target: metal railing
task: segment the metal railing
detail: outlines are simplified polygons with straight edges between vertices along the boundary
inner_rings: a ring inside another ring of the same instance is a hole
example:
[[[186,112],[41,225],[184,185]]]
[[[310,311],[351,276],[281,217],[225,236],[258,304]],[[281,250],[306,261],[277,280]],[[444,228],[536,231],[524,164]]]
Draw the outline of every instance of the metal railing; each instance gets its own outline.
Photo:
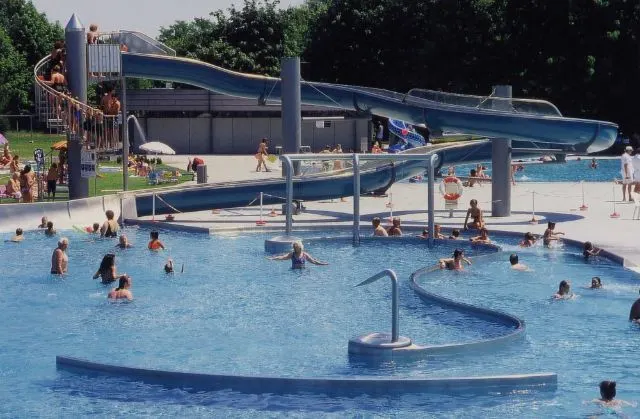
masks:
[[[49,63],[50,57],[45,57],[36,64],[34,72],[36,112],[40,121],[46,124],[47,129],[51,132],[75,134],[81,138],[86,148],[94,149],[98,151],[114,151],[121,148],[120,121],[120,115],[107,115],[100,109],[81,102],[66,92],[61,92],[54,89],[47,80],[46,69]]]
[[[121,31],[108,32],[99,34],[98,39],[98,44],[116,44],[126,46],[126,52],[162,55],[176,56],[176,51],[168,46],[154,39],[143,33],[135,31],[129,31],[119,30]]]
[[[504,98],[494,97],[493,92],[488,96],[482,96],[468,95],[421,89],[416,88],[408,91],[406,100],[409,101],[413,98],[435,102],[443,104],[461,106],[477,109],[503,111],[516,113],[551,116],[562,116],[558,108],[548,101],[532,99]]]

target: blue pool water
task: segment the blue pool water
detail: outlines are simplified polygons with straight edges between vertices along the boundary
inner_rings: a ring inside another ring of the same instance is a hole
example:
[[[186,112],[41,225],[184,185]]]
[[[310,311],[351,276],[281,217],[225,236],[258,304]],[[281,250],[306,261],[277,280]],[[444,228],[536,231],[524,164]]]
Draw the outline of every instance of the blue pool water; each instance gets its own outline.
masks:
[[[598,166],[595,170],[591,168],[591,158],[584,158],[581,160],[569,160],[565,163],[551,163],[529,162],[523,163],[525,169],[517,172],[515,178],[517,182],[577,182],[581,181],[592,182],[608,182],[621,178],[620,169],[620,160],[616,158],[601,159],[597,159]],[[477,164],[461,164],[456,166],[456,174],[460,176],[469,176],[470,169],[474,169]],[[488,167],[485,173],[491,176],[491,162],[484,162],[483,166]],[[446,169],[443,169],[443,173],[446,173]]]
[[[640,375],[633,366],[640,331],[625,320],[638,291],[635,276],[604,260],[587,264],[572,251],[520,250],[522,261],[533,267],[534,273],[512,273],[506,266],[504,253],[478,256],[476,263],[464,273],[439,272],[420,280],[421,286],[456,299],[503,310],[524,318],[528,326],[526,340],[509,344],[495,353],[443,356],[415,362],[393,362],[374,366],[348,360],[347,340],[357,334],[390,329],[390,288],[387,280],[355,289],[357,283],[384,268],[395,268],[401,281],[400,333],[422,344],[461,342],[504,334],[504,327],[423,304],[407,286],[410,273],[451,253],[453,245],[428,250],[424,242],[397,240],[367,241],[354,249],[347,237],[333,242],[310,241],[307,251],[332,264],[299,272],[289,270],[289,263],[265,260],[262,234],[216,237],[178,233],[161,233],[168,251],[155,254],[146,250],[148,230],[129,229],[135,248],[115,251],[119,271],[132,275],[135,300],[132,304],[108,304],[105,297],[108,288],[91,279],[103,254],[113,250],[113,241],[89,240],[87,235],[70,233],[70,274],[63,280],[48,275],[50,255],[56,240],[27,232],[27,241],[21,244],[3,243],[3,290],[0,299],[4,320],[0,325],[0,417],[157,416],[181,417],[242,416],[328,416],[430,414],[448,417],[473,416],[577,416],[598,411],[581,403],[596,396],[599,379],[618,379],[619,397],[632,400],[640,391]],[[408,395],[390,398],[359,397],[330,398],[319,395],[264,395],[246,395],[228,391],[192,393],[105,377],[87,377],[54,370],[56,353],[100,362],[182,371],[235,374],[317,377],[366,376],[425,377],[550,372],[559,373],[558,391],[479,396]],[[552,302],[549,298],[561,279],[571,278],[580,297],[574,301]],[[167,277],[161,269],[169,255],[179,269],[184,262],[186,272]],[[606,288],[600,291],[577,289],[595,275],[601,276]],[[513,240],[503,240],[509,251]]]

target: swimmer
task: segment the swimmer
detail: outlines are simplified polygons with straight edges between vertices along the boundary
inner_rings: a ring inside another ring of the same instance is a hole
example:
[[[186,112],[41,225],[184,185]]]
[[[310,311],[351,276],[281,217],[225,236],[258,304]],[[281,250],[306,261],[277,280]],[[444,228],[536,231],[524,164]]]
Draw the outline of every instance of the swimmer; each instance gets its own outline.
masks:
[[[601,289],[602,287],[602,283],[600,277],[596,277],[593,277],[591,281],[591,286],[587,288],[592,289]]]
[[[599,385],[601,399],[594,399],[593,402],[602,406],[607,407],[618,407],[627,406],[634,407],[637,405],[635,403],[631,403],[623,400],[616,400],[616,381],[602,381]]]
[[[46,226],[45,235],[50,237],[55,235],[56,234],[56,230],[54,229],[53,222],[49,221],[48,221]]]
[[[309,254],[304,251],[303,244],[299,241],[293,242],[293,251],[283,255],[277,256],[268,257],[268,259],[273,260],[292,260],[292,269],[301,269],[305,267],[305,260],[316,265],[328,265],[328,263],[320,261],[314,258]]]
[[[174,273],[174,269],[173,262],[171,258],[169,258],[167,262],[164,266],[164,269],[165,273],[169,274],[170,273]]]
[[[153,232],[150,232],[150,236],[151,240],[148,244],[148,249],[156,251],[161,249],[164,250],[165,248],[163,244],[159,239],[159,232],[155,231],[151,231]]]
[[[126,235],[122,234],[123,235],[119,236],[119,243],[115,246],[122,249],[133,247],[132,246],[132,244],[128,242],[128,239]]]
[[[589,257],[594,256],[598,256],[601,250],[602,249],[595,248],[591,242],[588,241],[584,243],[583,250],[583,255],[585,259],[589,259]]]
[[[129,301],[133,300],[133,296],[130,290],[132,282],[132,279],[126,275],[122,275],[119,279],[119,284],[117,288],[112,289],[109,293],[107,298],[111,300],[116,300],[125,299]]]
[[[399,217],[394,217],[392,220],[392,225],[387,231],[388,236],[402,236],[402,231],[400,227],[401,225],[401,221]]]
[[[489,236],[488,230],[484,227],[483,226],[480,230],[480,234],[481,235],[470,238],[470,241],[475,244],[476,243],[484,243],[486,244],[491,243]]]
[[[640,323],[640,299],[639,297],[632,305],[629,316],[629,321]]]
[[[463,230],[472,229],[480,229],[484,226],[484,222],[482,210],[478,207],[478,203],[476,199],[472,199],[470,202],[470,207],[467,211],[464,223]],[[472,218],[472,223],[467,223],[470,217]]]
[[[464,256],[464,251],[460,249],[455,249],[452,258],[445,258],[439,260],[439,265],[440,269],[459,270],[463,270],[463,266],[462,262],[466,262],[469,265],[471,265],[471,261]]]
[[[566,280],[564,280],[560,282],[558,292],[552,297],[555,299],[570,299],[574,297],[575,296],[571,291],[571,285],[570,281]]]
[[[460,235],[460,231],[457,229],[453,229],[450,236],[447,238],[452,240],[456,240],[458,239]]]
[[[23,229],[21,228],[17,228],[15,232],[15,234],[10,240],[10,242],[18,243],[23,241],[24,240]]]
[[[66,237],[62,237],[58,242],[58,246],[54,251],[52,255],[51,264],[51,274],[62,275],[67,272],[68,262],[68,257],[66,253],[69,243],[68,239]]]
[[[596,159],[594,158],[593,158],[590,165],[591,169],[596,169],[598,168],[598,164]]]
[[[511,265],[511,269],[521,271],[528,271],[529,269],[526,265],[519,263],[519,259],[517,254],[511,254],[509,258],[510,263]]]
[[[104,213],[107,219],[103,224],[100,229],[101,237],[105,237],[110,238],[117,237],[119,229],[119,226],[116,220],[114,219],[115,215],[112,210],[108,210]]]
[[[41,223],[38,227],[38,228],[43,229],[47,228],[47,226],[48,220],[46,216],[43,216],[41,219]]]
[[[439,239],[443,239],[447,238],[441,233],[441,227],[439,224],[435,224],[434,227],[434,238]],[[429,238],[429,234],[427,229],[423,229],[422,234],[417,236],[418,238],[425,239]]]
[[[93,279],[101,278],[101,282],[104,284],[108,284],[114,282],[120,276],[116,273],[117,271],[115,263],[115,255],[110,253],[105,255],[102,260],[98,271],[94,274]]]
[[[87,226],[86,231],[91,234],[96,234],[100,232],[100,224],[96,222],[97,223],[92,223],[94,224],[90,227],[88,227]]]
[[[373,236],[386,237],[388,236],[387,231],[380,225],[381,221],[379,217],[375,217],[372,221],[373,231]]]
[[[564,233],[562,232],[558,232],[554,231],[556,224],[555,222],[548,222],[548,226],[544,233],[543,238],[543,243],[545,247],[549,247],[552,241],[556,241],[559,240],[559,235],[564,235]]]
[[[520,247],[529,248],[527,247],[531,247],[536,244],[536,240],[533,234],[529,232],[528,232],[524,234],[524,238],[519,244]]]

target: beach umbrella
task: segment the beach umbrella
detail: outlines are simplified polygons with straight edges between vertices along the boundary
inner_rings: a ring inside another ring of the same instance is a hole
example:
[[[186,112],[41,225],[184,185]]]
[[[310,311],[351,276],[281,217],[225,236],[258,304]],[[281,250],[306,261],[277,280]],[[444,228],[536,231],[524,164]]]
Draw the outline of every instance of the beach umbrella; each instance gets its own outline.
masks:
[[[67,148],[67,140],[62,140],[53,144],[51,147],[52,150],[66,150]]]
[[[160,142],[155,141],[151,142],[148,142],[138,147],[142,150],[146,151],[147,153],[158,154],[163,154],[172,155],[176,154],[174,150],[169,146]]]
[[[3,145],[8,143],[8,141],[4,135],[0,133],[0,145]]]

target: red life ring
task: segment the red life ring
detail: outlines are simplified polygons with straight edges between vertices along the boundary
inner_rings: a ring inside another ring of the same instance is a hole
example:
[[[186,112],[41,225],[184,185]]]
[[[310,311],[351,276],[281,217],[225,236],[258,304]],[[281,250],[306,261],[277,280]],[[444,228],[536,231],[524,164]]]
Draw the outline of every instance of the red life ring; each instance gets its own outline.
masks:
[[[446,176],[443,180],[439,188],[441,193],[446,201],[456,201],[462,196],[463,190],[463,186],[461,180],[454,176]]]

